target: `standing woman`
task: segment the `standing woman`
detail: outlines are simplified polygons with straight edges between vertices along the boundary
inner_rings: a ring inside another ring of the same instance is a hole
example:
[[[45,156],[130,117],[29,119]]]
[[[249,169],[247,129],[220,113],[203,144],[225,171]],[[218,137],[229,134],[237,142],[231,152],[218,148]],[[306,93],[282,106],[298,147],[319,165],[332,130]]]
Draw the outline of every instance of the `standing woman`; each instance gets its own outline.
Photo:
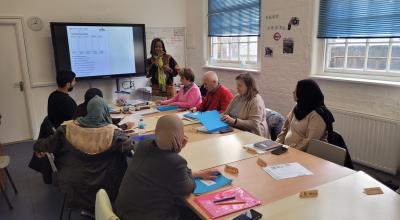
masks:
[[[330,111],[326,107],[324,103],[324,96],[320,88],[316,82],[310,79],[307,79],[298,81],[295,91],[293,93],[293,97],[297,104],[289,114],[284,124],[284,126],[276,141],[277,142],[305,151],[311,139],[324,140],[327,136],[327,129],[332,129],[332,123],[334,122],[334,118]]]
[[[152,88],[152,94],[158,96],[165,96],[169,98],[174,97],[176,92],[173,83],[173,77],[177,76],[178,72],[180,72],[180,67],[171,55],[167,54],[163,41],[159,38],[152,39],[151,48],[151,58],[148,58],[146,62],[146,68],[147,78],[151,78]]]
[[[222,117],[222,120],[226,122],[230,125],[249,132],[268,138],[269,136],[268,127],[266,123],[266,119],[265,106],[262,97],[259,95],[254,78],[248,73],[244,73],[236,77],[236,83],[238,95],[235,96],[227,108]]]

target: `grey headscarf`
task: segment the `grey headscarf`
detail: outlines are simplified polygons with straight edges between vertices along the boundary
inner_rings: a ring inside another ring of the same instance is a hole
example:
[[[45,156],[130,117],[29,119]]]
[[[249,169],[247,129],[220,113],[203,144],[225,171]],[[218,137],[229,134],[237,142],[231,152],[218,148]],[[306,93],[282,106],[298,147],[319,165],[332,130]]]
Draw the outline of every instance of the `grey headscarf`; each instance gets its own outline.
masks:
[[[172,151],[176,153],[180,152],[183,146],[184,132],[183,124],[181,120],[178,116],[173,114],[174,115],[166,115],[160,118],[157,122],[156,128],[155,130],[156,142],[159,148],[166,151]]]
[[[107,125],[112,123],[111,117],[109,112],[107,103],[104,100],[104,99],[96,95],[95,97],[94,97],[88,102],[87,107],[87,112],[86,116],[82,117],[79,117],[76,119],[82,127],[92,128],[96,128],[103,127]]]

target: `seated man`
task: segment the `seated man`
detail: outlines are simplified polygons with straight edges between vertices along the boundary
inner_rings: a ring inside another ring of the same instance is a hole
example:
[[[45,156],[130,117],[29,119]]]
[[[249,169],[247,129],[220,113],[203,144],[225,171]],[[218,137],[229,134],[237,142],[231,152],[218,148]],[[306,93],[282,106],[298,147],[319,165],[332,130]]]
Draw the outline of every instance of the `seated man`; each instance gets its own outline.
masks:
[[[198,111],[203,112],[205,111],[216,110],[222,113],[226,110],[229,104],[233,98],[231,91],[221,84],[219,82],[217,74],[213,71],[209,71],[204,74],[203,78],[203,82],[207,92],[201,104],[191,109],[192,112]]]

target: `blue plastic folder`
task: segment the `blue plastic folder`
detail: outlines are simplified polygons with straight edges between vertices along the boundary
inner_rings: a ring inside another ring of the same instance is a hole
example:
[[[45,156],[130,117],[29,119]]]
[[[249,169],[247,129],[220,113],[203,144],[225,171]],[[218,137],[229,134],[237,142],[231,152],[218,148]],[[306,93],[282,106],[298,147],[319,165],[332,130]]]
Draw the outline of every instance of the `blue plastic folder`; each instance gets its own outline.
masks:
[[[198,115],[198,118],[199,120],[207,130],[209,132],[214,132],[222,130],[229,128],[229,125],[221,120],[221,117],[219,112],[215,110],[211,111],[204,112]]]
[[[232,180],[227,178],[224,176],[220,174],[219,174],[217,178],[213,180],[203,180],[199,178],[196,178],[195,181],[196,187],[193,193],[196,195],[199,195],[215,190],[227,185],[231,184]]]
[[[192,112],[188,113],[187,113],[183,115],[183,117],[193,120],[198,120],[198,116],[202,113],[201,112],[197,112],[191,113]]]
[[[155,139],[155,134],[147,134],[145,135],[133,136],[130,138],[136,142],[139,142],[144,140],[147,139]]]
[[[157,107],[158,110],[162,112],[165,111],[173,110],[177,110],[178,108],[178,106],[171,106],[165,105],[167,106],[161,106]]]

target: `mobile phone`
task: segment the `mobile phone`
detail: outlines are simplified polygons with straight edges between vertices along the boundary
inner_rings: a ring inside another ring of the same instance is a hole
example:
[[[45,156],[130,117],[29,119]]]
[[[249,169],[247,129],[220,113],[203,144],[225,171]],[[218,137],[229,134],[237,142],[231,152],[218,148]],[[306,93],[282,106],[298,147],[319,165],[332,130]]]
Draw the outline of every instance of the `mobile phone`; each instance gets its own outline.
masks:
[[[222,130],[221,130],[218,132],[222,134],[225,133],[233,132],[233,129],[230,127],[229,127],[227,128],[226,128]]]
[[[285,147],[281,146],[271,151],[271,153],[275,155],[279,155],[284,153],[287,152],[288,149]]]
[[[258,212],[253,209],[250,209],[236,217],[231,220],[258,220],[262,218],[262,214]]]

